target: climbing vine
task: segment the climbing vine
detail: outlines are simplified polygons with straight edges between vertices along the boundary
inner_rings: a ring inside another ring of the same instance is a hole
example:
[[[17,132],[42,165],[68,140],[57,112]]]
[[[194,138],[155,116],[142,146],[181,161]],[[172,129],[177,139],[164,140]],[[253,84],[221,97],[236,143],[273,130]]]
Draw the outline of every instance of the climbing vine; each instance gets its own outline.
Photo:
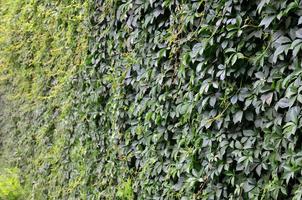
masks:
[[[87,93],[82,104],[91,98],[88,110],[92,113],[87,122],[96,123],[87,129],[99,134],[100,152],[98,171],[103,180],[99,185],[104,198],[112,199],[118,185],[129,179],[132,179],[132,188],[137,199],[301,199],[301,165],[300,161],[301,147],[300,129],[301,125],[301,44],[302,3],[298,1],[272,1],[268,0],[248,1],[244,0],[210,1],[109,1],[97,1],[92,25],[91,62],[85,73],[89,82],[84,89]]]
[[[31,199],[256,199],[301,199],[302,194],[301,171],[301,125],[301,91],[302,3],[298,0],[211,0],[207,1],[169,0],[108,0],[98,1],[70,0],[62,1],[14,0],[0,0],[0,58],[1,72],[0,103],[5,108],[0,111],[1,158],[20,170],[22,181],[31,186]]]

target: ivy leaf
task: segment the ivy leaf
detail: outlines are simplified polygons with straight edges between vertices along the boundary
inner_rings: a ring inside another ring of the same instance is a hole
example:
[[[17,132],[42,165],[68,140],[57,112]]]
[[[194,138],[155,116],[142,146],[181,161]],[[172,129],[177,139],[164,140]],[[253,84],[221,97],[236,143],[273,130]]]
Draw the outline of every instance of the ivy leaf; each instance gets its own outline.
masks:
[[[244,182],[243,188],[245,192],[249,192],[255,188],[256,186],[256,182],[252,179],[248,179],[248,180]]]
[[[293,51],[293,55],[295,58],[301,49],[302,47],[302,44],[300,44],[296,46]]]
[[[301,16],[298,21],[298,25],[302,24],[302,16]]]
[[[288,45],[282,45],[278,47],[277,48],[275,52],[274,51],[273,59],[273,63],[276,63],[277,61],[278,56],[283,53],[286,52],[288,52],[286,51],[290,48],[290,44],[286,44]]]
[[[175,191],[179,191],[182,187],[184,183],[184,178],[185,177],[181,176],[178,181],[173,187],[173,188]]]
[[[262,166],[260,163],[256,168],[256,172],[258,176],[261,176]]]
[[[296,32],[296,37],[300,39],[302,39],[302,29],[298,29]]]
[[[277,16],[268,16],[264,18],[263,17],[262,21],[261,21],[259,26],[265,26],[263,27],[268,28],[272,22],[275,18]]]
[[[269,0],[261,0],[257,7],[258,14],[259,13],[260,13],[263,7],[271,1]]]
[[[286,122],[290,122],[289,121],[293,122],[297,124],[298,122],[298,117],[300,114],[301,108],[297,106],[293,106],[295,107],[290,108],[288,112],[286,114]]]
[[[283,98],[278,101],[278,106],[281,108],[286,108],[290,106],[290,103],[288,98]]]
[[[279,37],[276,41],[276,43],[282,44],[286,43],[290,43],[291,41],[288,37],[283,36]]]
[[[270,105],[272,101],[273,97],[273,92],[270,92],[270,93],[262,95],[261,98],[262,102],[268,104],[266,105]]]
[[[233,117],[233,121],[235,125],[236,123],[241,122],[243,114],[243,111],[238,111],[238,113],[237,111]]]
[[[233,105],[237,103],[238,98],[237,95],[235,95],[231,98],[231,102]]]

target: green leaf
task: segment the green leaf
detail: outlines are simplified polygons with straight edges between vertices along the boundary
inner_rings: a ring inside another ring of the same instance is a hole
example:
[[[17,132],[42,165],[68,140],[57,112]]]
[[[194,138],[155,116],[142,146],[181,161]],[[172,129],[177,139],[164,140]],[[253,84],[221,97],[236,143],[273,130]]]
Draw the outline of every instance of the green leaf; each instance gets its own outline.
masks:
[[[256,186],[256,182],[252,179],[247,179],[249,180],[245,181],[243,186],[244,192],[249,192],[253,190]]]
[[[237,111],[233,117],[233,121],[235,125],[236,123],[241,122],[243,114],[243,111],[238,111],[238,113]]]
[[[290,45],[288,44],[286,45],[282,45],[278,47],[277,48],[274,53],[273,58],[273,63],[276,63],[277,61],[278,56],[283,53],[286,53],[287,51],[290,47]]]
[[[263,17],[262,21],[261,21],[259,26],[265,26],[263,27],[268,28],[272,22],[275,18],[277,16],[268,16],[264,18]]]
[[[283,98],[278,101],[278,106],[281,108],[286,108],[290,106],[290,103],[288,98]]]

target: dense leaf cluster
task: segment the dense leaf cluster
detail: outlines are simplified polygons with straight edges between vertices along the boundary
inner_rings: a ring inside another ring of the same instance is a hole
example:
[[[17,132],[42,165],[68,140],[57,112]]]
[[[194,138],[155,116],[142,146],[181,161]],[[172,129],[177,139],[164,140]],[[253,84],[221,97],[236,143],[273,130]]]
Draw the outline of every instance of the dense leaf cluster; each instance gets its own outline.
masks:
[[[5,5],[0,10],[2,24],[9,25],[7,30],[0,28],[0,47],[5,50],[0,54],[1,76],[0,104],[6,107],[0,111],[0,133],[3,152],[0,156],[9,160],[24,173],[24,182],[32,187],[31,199],[255,199],[302,199],[302,138],[300,129],[302,125],[301,111],[302,95],[301,65],[302,31],[302,1],[296,0],[148,0],[97,0],[92,3],[90,22],[90,40],[87,48],[87,32],[88,6],[87,1],[78,0],[50,1],[12,1],[0,0]]]
[[[61,1],[45,0],[0,0],[0,168],[11,165],[20,169],[21,181],[30,192],[22,198],[35,200],[50,199],[74,199],[75,194],[85,176],[80,170],[85,166],[78,164],[79,160],[74,158],[82,155],[75,152],[76,145],[70,145],[69,134],[70,121],[69,117],[74,95],[70,80],[83,66],[87,52],[88,42],[87,23],[89,7],[88,1],[80,0],[65,0]],[[19,193],[18,188],[11,188],[7,191]],[[0,186],[0,190],[6,190],[4,181]],[[0,176],[6,175],[0,169]],[[80,199],[86,199],[83,194]],[[13,198],[2,197],[6,200]],[[78,151],[82,151],[79,144]],[[81,187],[84,192],[86,189]]]
[[[88,131],[82,134],[98,142],[100,155],[97,164],[96,177],[103,180],[100,185],[102,196],[111,199],[118,185],[130,178],[132,181],[133,192],[138,199],[287,199],[301,199],[302,190],[301,177],[302,162],[301,139],[301,77],[302,17],[302,1],[274,0],[249,1],[245,0],[175,1],[168,0],[154,1],[112,1],[97,1],[93,21],[93,40],[90,46],[91,56],[91,64],[83,74],[82,79],[86,80],[80,87],[84,92],[78,105],[83,105],[82,113],[90,113],[87,119]]]

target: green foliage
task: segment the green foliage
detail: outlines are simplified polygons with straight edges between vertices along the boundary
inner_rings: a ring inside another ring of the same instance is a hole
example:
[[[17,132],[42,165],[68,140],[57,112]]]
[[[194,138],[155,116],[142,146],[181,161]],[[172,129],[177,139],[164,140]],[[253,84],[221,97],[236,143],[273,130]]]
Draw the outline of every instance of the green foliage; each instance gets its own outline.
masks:
[[[130,200],[134,199],[134,194],[132,188],[132,183],[131,179],[127,179],[129,180],[122,182],[122,183],[118,189],[117,193],[117,197],[122,200]]]
[[[302,193],[301,171],[302,167],[301,105],[302,101],[301,60],[302,36],[302,2],[298,0],[211,0],[207,1],[167,0],[150,1],[132,0],[111,0],[95,1],[90,5],[84,0],[45,1],[31,0],[0,0],[0,58],[1,72],[0,103],[5,107],[0,112],[1,157],[9,161],[10,165],[20,167],[22,178],[32,185],[30,199],[250,199],[301,199]]]
[[[0,199],[5,200],[10,200],[25,199],[25,191],[22,187],[20,183],[18,174],[18,170],[14,168],[10,169],[6,168],[2,169],[1,167],[0,174]]]
[[[20,180],[20,172],[21,171],[16,168],[7,168],[1,167],[0,172],[0,199],[7,200],[18,200],[27,199],[28,191],[28,185],[24,183],[22,187]]]
[[[97,2],[92,24],[93,28],[91,46],[91,63],[84,71],[80,79],[90,81],[83,81],[80,94],[84,94],[81,104],[87,105],[80,113],[90,113],[87,118],[88,130],[91,140],[99,144],[99,157],[97,167],[94,174],[103,180],[95,183],[101,190],[103,199],[112,199],[111,195],[122,181],[130,178],[135,196],[140,199],[301,199],[301,154],[302,150],[300,129],[302,125],[301,116],[301,23],[302,1],[284,0],[276,1],[266,0],[250,1],[246,0],[174,1],[167,0],[153,1],[118,1],[106,0]]]
[[[73,120],[69,120],[74,94],[71,85],[72,78],[82,67],[85,63],[88,45],[88,24],[89,2],[84,0],[65,0],[61,1],[45,0],[0,0],[0,107],[0,142],[0,157],[7,162],[7,166],[16,166],[21,170],[20,177],[23,182],[28,182],[30,193],[26,199],[69,199],[75,196],[85,196],[75,192],[82,183],[86,173],[84,163],[73,163],[73,149],[79,148],[81,153],[85,152],[81,143],[70,144],[70,138]],[[71,162],[72,167],[65,164]],[[76,156],[81,157],[80,152]]]
[[[0,199],[19,199],[22,195],[22,188],[19,181],[18,176],[15,169],[2,169],[0,173]]]

